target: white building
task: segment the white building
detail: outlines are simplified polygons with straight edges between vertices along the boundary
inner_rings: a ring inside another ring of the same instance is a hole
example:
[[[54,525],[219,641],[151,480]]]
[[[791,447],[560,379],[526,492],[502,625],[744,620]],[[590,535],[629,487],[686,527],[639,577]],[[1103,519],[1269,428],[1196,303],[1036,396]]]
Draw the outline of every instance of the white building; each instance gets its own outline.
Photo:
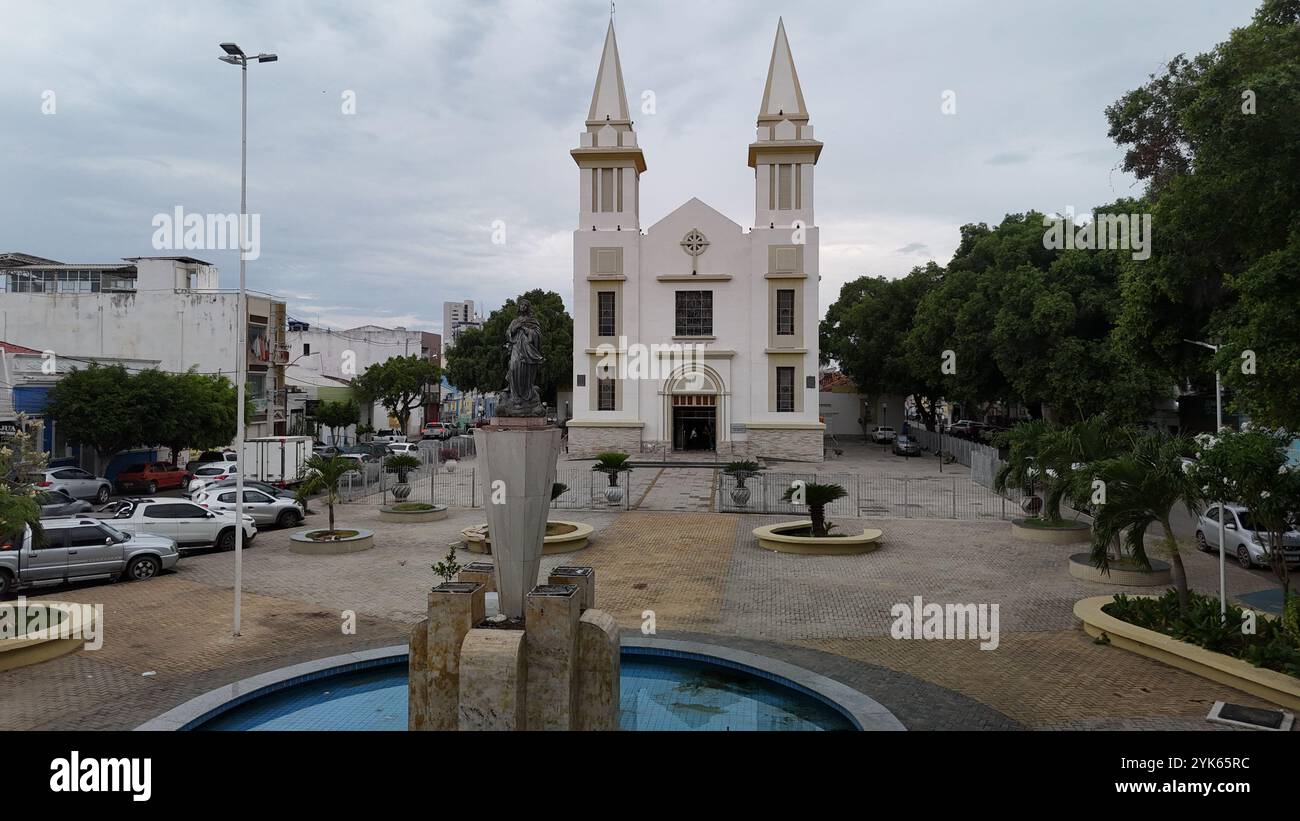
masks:
[[[482,328],[484,321],[484,317],[476,311],[474,300],[464,300],[459,302],[445,301],[443,307],[443,340],[448,347],[454,345],[460,334],[465,328]]]
[[[283,366],[289,360],[284,344],[285,302],[274,296],[248,292],[246,329],[239,333],[239,291],[219,289],[217,266],[189,256],[137,257],[109,264],[68,264],[20,253],[0,253],[0,340],[59,355],[112,359],[156,361],[159,369],[172,372],[195,370],[235,378],[239,340],[247,344],[249,396],[255,412],[247,421],[247,436],[285,434]]]
[[[818,418],[818,231],[814,219],[814,170],[823,144],[815,140],[783,25],[779,22],[757,120],[757,137],[747,150],[748,165],[754,169],[755,211],[749,230],[693,197],[642,231],[638,191],[647,165],[630,116],[612,22],[607,34],[581,144],[571,153],[579,168],[579,220],[574,236],[574,370],[573,417],[568,424],[570,454],[588,455],[611,448],[637,454],[648,444],[673,450],[704,450],[813,461],[823,458],[823,427]],[[647,345],[704,345],[702,367],[673,366],[661,350],[648,357],[656,367],[647,379],[643,369]]]
[[[336,329],[295,320],[288,323],[287,342],[290,363],[285,372],[290,392],[289,410],[291,415],[306,412],[306,400],[343,401],[353,398],[349,382],[372,366],[394,357],[417,355],[441,365],[441,337],[435,333],[369,325],[348,329]],[[440,385],[432,385],[426,394],[424,403],[411,414],[409,435],[415,435],[426,418],[437,419],[439,415]],[[362,407],[361,420],[379,429],[388,429],[392,420],[381,403]]]

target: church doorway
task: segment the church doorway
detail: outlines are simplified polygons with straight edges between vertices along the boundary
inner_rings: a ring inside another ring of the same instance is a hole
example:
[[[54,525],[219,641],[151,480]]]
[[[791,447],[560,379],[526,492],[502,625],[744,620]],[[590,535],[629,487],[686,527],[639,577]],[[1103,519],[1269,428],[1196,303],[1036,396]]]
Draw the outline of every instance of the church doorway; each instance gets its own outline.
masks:
[[[687,395],[673,397],[672,419],[673,443],[673,451],[715,451],[717,444],[716,430],[717,412],[714,395]]]

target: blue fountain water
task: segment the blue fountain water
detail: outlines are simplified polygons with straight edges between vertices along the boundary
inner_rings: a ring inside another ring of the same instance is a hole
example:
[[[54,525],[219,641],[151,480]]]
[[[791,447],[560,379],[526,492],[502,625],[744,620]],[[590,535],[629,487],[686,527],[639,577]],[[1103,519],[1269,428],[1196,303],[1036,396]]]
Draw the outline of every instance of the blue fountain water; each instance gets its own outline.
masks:
[[[623,730],[643,731],[772,730],[853,730],[853,724],[838,711],[814,697],[758,675],[693,659],[624,653],[620,670],[621,696],[620,725]],[[300,683],[241,704],[199,726],[203,730],[405,730],[407,723],[407,667],[401,663]]]

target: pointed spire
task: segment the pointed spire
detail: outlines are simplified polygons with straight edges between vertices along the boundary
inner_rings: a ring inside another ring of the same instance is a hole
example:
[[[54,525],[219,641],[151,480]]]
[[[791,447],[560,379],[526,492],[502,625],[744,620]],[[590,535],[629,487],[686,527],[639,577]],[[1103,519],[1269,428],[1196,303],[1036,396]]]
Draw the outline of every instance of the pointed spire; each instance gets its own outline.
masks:
[[[587,121],[588,126],[607,122],[624,124],[631,123],[612,17],[606,36]]]
[[[779,20],[758,120],[759,124],[768,124],[788,120],[797,124],[807,124],[809,117],[782,20]]]

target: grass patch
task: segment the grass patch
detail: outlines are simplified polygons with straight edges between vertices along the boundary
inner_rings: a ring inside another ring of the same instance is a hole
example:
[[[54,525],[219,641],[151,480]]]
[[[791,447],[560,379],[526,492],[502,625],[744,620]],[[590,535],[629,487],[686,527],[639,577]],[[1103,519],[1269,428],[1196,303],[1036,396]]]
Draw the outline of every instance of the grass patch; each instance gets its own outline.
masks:
[[[392,506],[391,509],[397,512],[418,512],[435,510],[435,506],[429,503],[413,502],[404,502]]]

